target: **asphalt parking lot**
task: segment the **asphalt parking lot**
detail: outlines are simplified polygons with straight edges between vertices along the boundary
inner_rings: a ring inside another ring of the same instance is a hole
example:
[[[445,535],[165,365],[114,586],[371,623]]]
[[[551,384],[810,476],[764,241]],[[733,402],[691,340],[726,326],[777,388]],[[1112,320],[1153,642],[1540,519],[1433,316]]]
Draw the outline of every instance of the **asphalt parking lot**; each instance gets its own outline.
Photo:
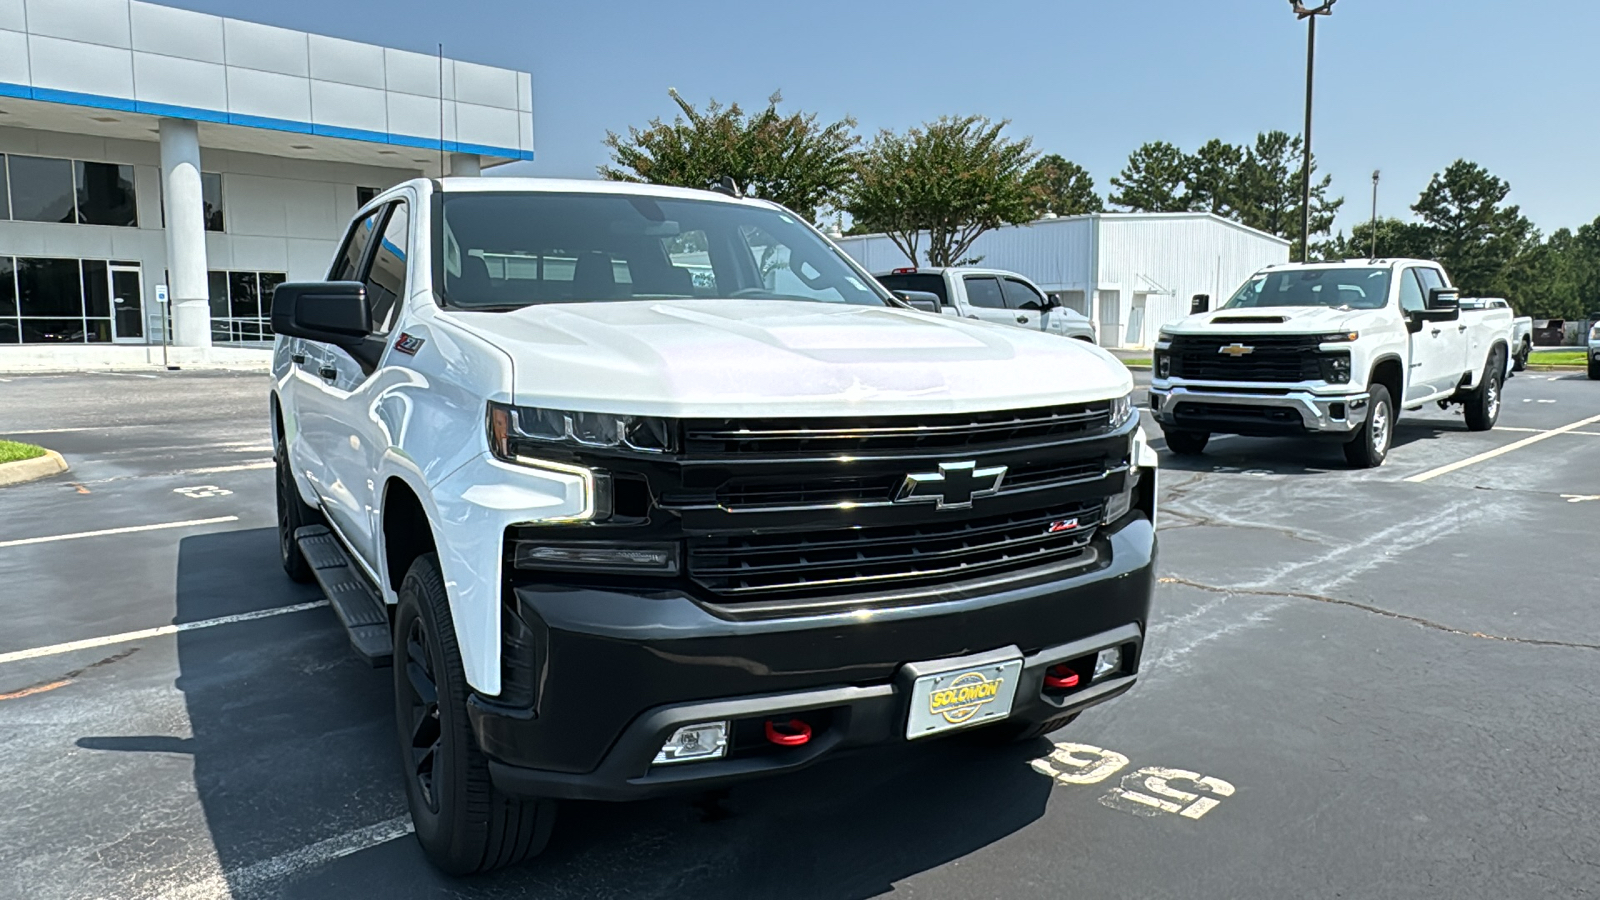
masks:
[[[1047,739],[997,752],[954,740],[899,756],[852,758],[714,797],[682,797],[624,806],[568,804],[547,853],[525,866],[467,882],[435,875],[410,839],[391,726],[390,673],[360,664],[315,589],[293,584],[277,568],[265,375],[181,374],[0,377],[0,436],[43,443],[67,455],[72,471],[0,495],[0,877],[0,898],[436,897],[779,897],[1082,898],[1585,897],[1600,893],[1600,578],[1600,386],[1575,373],[1524,373],[1508,383],[1500,429],[1469,434],[1459,415],[1432,408],[1403,417],[1386,466],[1346,471],[1338,446],[1239,438],[1216,440],[1201,459],[1163,458],[1161,574],[1141,685]]]

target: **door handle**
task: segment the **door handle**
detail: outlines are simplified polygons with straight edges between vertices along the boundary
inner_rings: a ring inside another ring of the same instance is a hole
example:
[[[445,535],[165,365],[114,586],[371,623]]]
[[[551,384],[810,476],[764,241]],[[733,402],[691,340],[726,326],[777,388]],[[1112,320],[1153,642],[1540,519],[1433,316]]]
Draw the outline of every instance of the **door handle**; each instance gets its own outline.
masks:
[[[330,382],[336,380],[337,376],[337,371],[334,367],[328,366],[322,366],[319,371],[319,376]]]
[[[1441,333],[1441,329],[1436,327],[1431,330],[1431,335],[1437,336]]]
[[[291,357],[292,362],[298,365],[303,365],[307,359],[304,354],[293,354]]]
[[[1028,318],[1024,315],[1018,315],[1016,321],[1020,324],[1025,324],[1028,322]]]
[[[1465,324],[1459,324],[1458,327],[1458,332],[1465,332],[1467,327]]]
[[[969,314],[965,317],[967,318],[976,320],[980,317],[975,314]]]

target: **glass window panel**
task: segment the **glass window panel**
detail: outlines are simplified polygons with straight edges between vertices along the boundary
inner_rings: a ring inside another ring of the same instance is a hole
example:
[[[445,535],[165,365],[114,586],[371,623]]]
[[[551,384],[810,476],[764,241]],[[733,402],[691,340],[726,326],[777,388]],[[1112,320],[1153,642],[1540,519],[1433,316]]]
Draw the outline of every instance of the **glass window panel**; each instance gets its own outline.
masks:
[[[76,161],[76,174],[78,222],[84,224],[137,227],[137,220],[133,166],[107,163]]]
[[[228,293],[228,273],[224,271],[208,271],[208,293],[211,316],[215,318],[227,318],[229,314]]]
[[[406,249],[408,245],[408,212],[406,203],[394,203],[365,282],[371,316],[371,327],[374,334],[387,334],[398,297],[404,296],[406,280]]]
[[[83,317],[82,289],[78,261],[74,259],[17,258],[18,307],[23,317]]]
[[[51,343],[84,342],[85,338],[84,320],[80,318],[46,319],[31,319],[25,318],[20,320],[22,343]]]
[[[17,320],[13,318],[0,318],[0,344],[11,344],[18,343],[20,339],[20,333],[19,324]]]
[[[17,316],[16,287],[13,258],[6,256],[0,256],[0,317]]]
[[[375,198],[380,191],[380,189],[372,187],[363,187],[357,186],[356,191],[357,203],[358,209],[364,206]]]
[[[75,221],[72,166],[69,160],[11,155],[8,160],[10,172],[12,218],[21,221],[70,223]]]
[[[263,272],[259,274],[260,294],[262,307],[263,331],[266,340],[271,338],[270,322],[271,306],[274,288],[288,280],[285,273],[271,272]]]
[[[255,272],[229,272],[228,277],[230,305],[230,316],[236,318],[255,318],[260,315],[258,286]]]
[[[86,341],[91,342],[111,342],[112,336],[111,319],[86,319]]]
[[[6,155],[0,153],[0,220],[9,219],[9,204],[8,200]],[[1,337],[0,342],[5,342]]]
[[[964,279],[969,302],[973,307],[992,309],[1004,309],[1003,296],[997,280],[992,277],[981,277],[969,276]]]
[[[330,275],[331,281],[354,281],[359,280],[360,263],[373,231],[377,226],[377,219],[383,210],[379,209],[354,224],[351,229],[339,256],[336,260]]]
[[[1041,310],[1043,305],[1043,298],[1025,283],[1008,278],[1001,281],[1002,292],[1007,308],[1015,310]]]
[[[83,294],[85,305],[85,315],[98,318],[110,316],[110,301],[108,284],[107,263],[99,260],[81,260],[82,272]]]
[[[202,173],[202,191],[203,195],[205,231],[225,232],[225,223],[222,184],[222,175],[214,173]]]

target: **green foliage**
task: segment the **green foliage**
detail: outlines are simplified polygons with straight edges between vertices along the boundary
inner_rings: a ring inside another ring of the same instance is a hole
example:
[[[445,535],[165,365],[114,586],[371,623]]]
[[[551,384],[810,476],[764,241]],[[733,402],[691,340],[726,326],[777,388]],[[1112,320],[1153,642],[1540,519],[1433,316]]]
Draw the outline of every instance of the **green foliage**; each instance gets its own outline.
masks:
[[[1093,178],[1083,167],[1056,154],[1049,154],[1040,158],[1028,172],[1027,181],[1034,198],[1034,216],[1050,213],[1060,216],[1070,216],[1099,212],[1104,209],[1103,201],[1095,191]]]
[[[1374,254],[1374,230],[1372,222],[1363,222],[1354,226],[1348,239],[1342,232],[1332,239],[1313,248],[1313,256],[1329,260],[1379,258],[1412,258],[1431,259],[1434,255],[1434,235],[1426,226],[1393,218],[1379,218],[1376,224],[1376,254]]]
[[[1110,184],[1118,191],[1107,198],[1111,204],[1139,212],[1168,212],[1189,211],[1184,186],[1189,170],[1189,159],[1177,146],[1163,141],[1145,143],[1131,154],[1125,167],[1119,175],[1110,179]]]
[[[1241,163],[1234,198],[1235,218],[1246,225],[1293,241],[1290,258],[1298,259],[1302,217],[1302,182],[1303,140],[1281,131],[1261,133]],[[1344,203],[1343,198],[1328,199],[1331,175],[1315,180],[1317,164],[1313,153],[1312,170],[1310,232],[1312,236],[1330,233],[1337,212]]]
[[[697,109],[673,90],[671,96],[681,112],[669,123],[657,117],[644,129],[630,127],[626,136],[609,131],[604,143],[611,150],[612,164],[598,169],[605,179],[704,188],[726,177],[732,177],[747,194],[773,200],[814,222],[820,209],[838,206],[839,197],[851,178],[861,139],[852,132],[856,123],[851,117],[823,125],[815,113],[779,114],[780,93],[772,94],[764,111],[748,116],[737,103],[724,107],[712,99],[703,111]]]
[[[1027,176],[1035,157],[1029,137],[1014,141],[1002,134],[1008,121],[994,122],[980,116],[944,117],[903,134],[881,131],[858,159],[855,179],[846,193],[844,205],[858,227],[887,234],[912,262],[917,262],[922,231],[928,234],[927,262],[934,266],[956,265],[981,233],[1002,225],[1032,221],[1036,203]]]
[[[0,440],[0,464],[31,459],[44,456],[47,452],[44,448],[29,444],[4,440]]]
[[[1240,201],[1239,190],[1240,171],[1246,157],[1246,151],[1242,148],[1213,138],[1187,159],[1184,204],[1187,209],[1208,212],[1223,216],[1234,215]]]
[[[1514,262],[1538,246],[1538,236],[1530,221],[1521,215],[1519,207],[1504,204],[1511,186],[1478,165],[1459,159],[1434,177],[1411,209],[1433,233],[1435,258],[1445,266],[1466,296],[1506,295],[1506,281]]]

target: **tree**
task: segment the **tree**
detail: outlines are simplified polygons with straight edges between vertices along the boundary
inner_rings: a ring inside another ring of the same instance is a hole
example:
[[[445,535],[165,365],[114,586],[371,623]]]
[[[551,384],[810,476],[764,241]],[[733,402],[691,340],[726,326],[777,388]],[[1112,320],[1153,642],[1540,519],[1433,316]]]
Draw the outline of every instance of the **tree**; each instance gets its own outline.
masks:
[[[1093,179],[1086,169],[1056,154],[1050,154],[1040,158],[1028,172],[1027,180],[1034,199],[1034,214],[1038,216],[1050,213],[1060,216],[1079,215],[1103,211],[1104,205],[1099,195],[1095,192]]]
[[[1434,255],[1434,235],[1427,226],[1394,218],[1379,218],[1376,224],[1376,258],[1414,258],[1431,259]],[[1316,254],[1325,259],[1365,259],[1373,256],[1373,225],[1369,222],[1363,222],[1354,226],[1348,239],[1342,232],[1332,239],[1314,248]]]
[[[858,159],[855,179],[845,194],[845,208],[859,227],[885,233],[916,264],[923,231],[928,239],[927,261],[932,266],[951,266],[961,259],[979,235],[998,226],[1031,221],[1036,206],[1026,175],[1035,157],[1029,138],[1014,140],[1002,136],[1007,120],[995,123],[982,116],[946,117],[900,134],[882,130]]]
[[[842,191],[851,178],[861,139],[852,132],[856,121],[850,117],[823,125],[815,113],[778,113],[781,93],[772,94],[764,111],[748,116],[737,103],[724,107],[713,99],[700,111],[673,90],[668,91],[681,112],[669,123],[655,117],[645,129],[630,127],[626,136],[608,131],[604,144],[611,150],[612,165],[598,167],[605,179],[704,188],[729,176],[748,194],[773,200],[813,222],[822,208],[836,207]]]
[[[1109,203],[1138,212],[1175,212],[1188,210],[1184,188],[1188,170],[1188,158],[1177,146],[1163,141],[1145,143],[1130,155],[1127,164],[1118,177],[1113,177],[1109,182],[1118,191],[1108,197]]]
[[[1302,189],[1301,166],[1303,147],[1302,138],[1279,131],[1261,133],[1242,161],[1235,202],[1238,220],[1247,225],[1294,241],[1291,258],[1297,257],[1302,226]],[[1310,229],[1312,236],[1330,233],[1337,212],[1344,202],[1342,198],[1328,200],[1331,175],[1312,183]],[[1315,179],[1316,166],[1314,156],[1311,169]]]
[[[1182,203],[1187,209],[1231,217],[1236,216],[1241,170],[1246,154],[1245,149],[1214,138],[1186,159],[1185,176],[1186,189]]]
[[[1522,216],[1517,205],[1503,205],[1511,186],[1481,167],[1465,160],[1457,160],[1441,173],[1435,174],[1412,209],[1435,236],[1435,258],[1444,265],[1467,297],[1491,295],[1504,284],[1502,278],[1511,263],[1538,241],[1531,222]]]

